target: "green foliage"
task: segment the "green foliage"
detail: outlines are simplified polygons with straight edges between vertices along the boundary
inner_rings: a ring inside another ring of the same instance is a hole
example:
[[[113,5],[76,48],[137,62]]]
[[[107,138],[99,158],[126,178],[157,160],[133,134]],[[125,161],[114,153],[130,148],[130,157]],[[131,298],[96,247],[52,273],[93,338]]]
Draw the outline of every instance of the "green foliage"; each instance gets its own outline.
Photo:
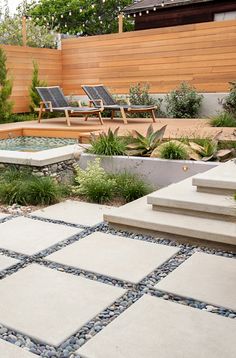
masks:
[[[236,202],[236,192],[234,195],[234,199]]]
[[[100,165],[100,161],[101,160],[97,159],[93,162],[89,162],[87,168],[84,170],[79,167],[76,168],[76,172],[75,183],[78,185],[73,188],[73,193],[85,196],[90,201],[98,203],[102,203],[108,201],[112,199],[114,195],[114,188],[116,184],[115,180],[108,177],[107,173],[105,171]]]
[[[230,86],[231,86],[229,95],[224,98],[223,103],[223,107],[225,111],[234,115],[235,117],[236,115],[236,82],[230,82]]]
[[[142,180],[138,177],[136,175],[125,172],[125,173],[118,174],[113,176],[113,177],[116,181],[116,187],[117,195],[125,199],[126,202],[130,202],[138,199],[148,194],[152,191],[152,188]]]
[[[11,95],[13,83],[11,79],[8,78],[6,63],[7,59],[5,53],[1,47],[0,50],[0,123],[7,122],[11,116],[13,105],[12,101],[9,99]]]
[[[93,134],[91,134],[92,138],[91,141],[91,145],[92,147],[87,151],[93,154],[102,155],[112,156],[117,155],[124,155],[125,151],[125,144],[122,138],[118,137],[118,132],[119,128],[115,129],[114,134],[110,128],[109,129],[107,135],[105,132],[101,133],[98,137]]]
[[[62,191],[62,187],[58,184],[50,177],[38,177],[33,175],[28,171],[20,171],[14,168],[6,171],[0,174],[0,202],[10,205],[14,204],[25,205],[49,205],[53,204],[57,202],[61,199],[63,193]]]
[[[166,106],[168,115],[174,118],[195,118],[198,116],[202,102],[203,96],[198,94],[195,89],[195,88],[188,84],[184,82],[179,85],[179,87],[169,93],[166,97]]]
[[[31,99],[30,106],[31,111],[33,112],[36,107],[37,109],[40,105],[40,102],[41,100],[39,95],[36,89],[36,87],[43,87],[47,86],[47,83],[45,81],[41,81],[39,78],[39,69],[38,65],[36,61],[33,61],[33,72],[31,85],[29,89],[30,99]]]
[[[174,141],[170,141],[164,144],[163,144],[160,150],[160,157],[164,159],[177,160],[185,160],[188,158],[188,154],[185,148],[182,143],[178,143]]]
[[[13,113],[8,120],[8,123],[21,122],[28,121],[32,121],[36,119],[37,118],[37,114],[35,113]]]
[[[130,86],[129,97],[130,103],[134,105],[155,106],[157,107],[156,112],[156,116],[159,117],[166,117],[166,115],[161,109],[161,105],[163,100],[159,98],[155,99],[149,94],[150,86],[149,84],[142,84],[138,83]],[[145,118],[151,116],[147,113],[135,113],[137,114],[132,114],[131,117],[141,118]]]
[[[45,24],[45,20],[43,18],[45,17],[49,27],[61,33],[67,33],[75,35],[79,34],[83,36],[103,34],[117,32],[118,30],[118,15],[121,9],[132,3],[132,0],[111,0],[103,2],[102,0],[66,0],[68,1],[60,0],[55,1],[47,0],[41,0],[28,6],[28,14],[35,18],[39,17],[39,24]],[[127,31],[133,29],[133,22],[127,19],[124,19],[124,30]],[[63,19],[61,16],[63,13]]]
[[[126,173],[120,174],[109,175],[100,165],[100,159],[98,158],[93,161],[88,163],[87,169],[83,170],[77,166],[76,170],[75,185],[72,190],[74,194],[83,196],[88,200],[93,202],[100,203],[108,202],[115,198],[123,199],[127,202],[137,199],[147,194],[151,191],[151,188],[140,179],[134,175]]]
[[[228,112],[224,111],[226,112],[222,112],[210,119],[210,122],[211,126],[216,127],[236,127],[236,111],[235,114]]]
[[[22,17],[19,15],[15,15],[12,17],[7,17],[2,21],[0,23],[0,44],[23,46],[22,29]],[[40,26],[32,20],[27,20],[27,45],[31,47],[48,48],[56,48],[56,35],[52,33],[44,26]]]
[[[132,156],[149,156],[162,140],[167,126],[166,125],[164,126],[160,129],[156,131],[155,132],[152,125],[150,125],[145,136],[142,135],[142,134],[135,130],[133,133],[133,138],[134,136],[133,142],[127,145],[127,147],[126,154]]]

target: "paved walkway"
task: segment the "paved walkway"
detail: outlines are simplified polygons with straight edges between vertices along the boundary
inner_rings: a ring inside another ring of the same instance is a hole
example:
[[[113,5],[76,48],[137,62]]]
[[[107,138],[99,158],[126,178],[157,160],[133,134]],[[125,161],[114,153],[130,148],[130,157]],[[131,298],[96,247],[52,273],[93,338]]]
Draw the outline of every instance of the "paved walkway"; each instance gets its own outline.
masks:
[[[0,358],[37,358],[38,356],[50,358],[187,358],[236,358],[236,288],[235,284],[236,270],[235,256],[231,253],[178,244],[167,240],[112,230],[102,221],[103,215],[109,208],[105,206],[69,201],[35,212],[27,217],[0,216]]]

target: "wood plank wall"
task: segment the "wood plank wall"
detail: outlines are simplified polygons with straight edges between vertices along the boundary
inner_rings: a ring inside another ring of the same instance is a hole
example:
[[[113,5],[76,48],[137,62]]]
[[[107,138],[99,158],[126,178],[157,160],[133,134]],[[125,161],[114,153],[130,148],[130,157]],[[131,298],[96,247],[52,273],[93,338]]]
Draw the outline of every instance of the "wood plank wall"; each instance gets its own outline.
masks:
[[[37,62],[39,66],[39,73],[40,79],[45,80],[50,85],[62,85],[62,70],[61,51],[51,49],[47,49],[12,46],[2,46],[7,56],[7,66],[9,71],[9,75],[13,77],[13,88],[12,99],[14,102],[14,112],[25,112],[29,110],[29,98],[28,94],[29,88],[31,82],[33,65],[33,60]]]
[[[222,22],[213,22],[158,29],[146,30],[120,34],[116,34],[64,40],[62,44],[63,87],[66,94],[82,94],[81,85],[102,83],[108,86],[116,93],[127,93],[130,85],[139,82],[150,82],[152,93],[165,93],[173,89],[182,81],[187,81],[193,84],[201,92],[223,92],[229,90],[228,82],[236,79],[236,21],[224,21]]]

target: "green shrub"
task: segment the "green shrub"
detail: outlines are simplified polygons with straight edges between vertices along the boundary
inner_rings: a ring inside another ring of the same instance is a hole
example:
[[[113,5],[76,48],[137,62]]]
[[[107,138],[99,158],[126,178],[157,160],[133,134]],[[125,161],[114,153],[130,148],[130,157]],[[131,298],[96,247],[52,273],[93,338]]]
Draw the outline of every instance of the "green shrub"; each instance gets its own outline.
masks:
[[[222,112],[215,116],[216,117],[211,118],[210,122],[211,126],[216,127],[236,127],[236,114],[233,114],[229,112],[224,111],[226,112]]]
[[[224,110],[229,113],[234,114],[235,117],[236,115],[236,82],[230,82],[230,90],[229,95],[224,98],[222,103],[223,105]]]
[[[181,160],[185,160],[188,158],[188,154],[186,149],[185,148],[181,143],[177,143],[173,141],[169,141],[161,146],[160,151],[160,156],[162,159]]]
[[[149,84],[142,84],[138,83],[130,86],[129,97],[130,103],[133,105],[155,106],[157,106],[156,112],[156,116],[159,117],[166,117],[166,115],[161,109],[161,105],[163,100],[159,98],[155,99],[149,94],[150,86]],[[137,118],[145,118],[151,116],[147,113],[138,113],[136,114],[132,114],[131,117]]]
[[[174,118],[194,118],[198,117],[203,98],[203,96],[198,94],[195,89],[195,88],[188,84],[184,82],[179,85],[179,87],[172,91],[167,95],[165,100],[167,105],[166,106],[168,115]]]
[[[133,174],[128,173],[124,173],[116,175],[112,177],[116,180],[116,187],[117,195],[124,199],[126,202],[130,202],[146,195],[150,193],[152,190],[151,186],[147,184],[137,176]]]
[[[95,161],[89,162],[87,168],[84,170],[78,167],[76,169],[75,185],[71,191],[75,194],[84,196],[87,200],[98,203],[103,203],[108,202],[115,198],[123,199],[127,202],[137,199],[149,193],[151,190],[150,186],[146,184],[140,179],[134,175],[126,173],[120,174],[109,175],[100,165],[100,160],[98,157]]]
[[[13,84],[12,80],[8,78],[8,72],[6,67],[6,63],[7,59],[4,51],[1,47],[0,50],[0,123],[8,122],[9,118],[10,118],[12,113],[13,103],[9,98],[10,98],[12,92],[12,88]]]
[[[62,198],[63,194],[62,187],[58,184],[50,177],[37,177],[33,175],[27,171],[20,171],[16,169],[12,169],[6,171],[0,175],[0,202],[10,205],[14,204],[25,205],[48,205],[53,204],[57,202]]]
[[[37,109],[40,105],[41,98],[40,97],[36,89],[36,87],[43,87],[47,86],[47,83],[45,81],[41,81],[39,78],[39,69],[38,65],[36,61],[33,61],[33,71],[31,85],[29,89],[30,100],[30,108],[33,113],[36,107]]]
[[[90,143],[92,147],[87,151],[90,153],[98,155],[114,156],[115,155],[124,155],[125,153],[125,148],[126,150],[125,144],[122,138],[118,137],[118,132],[119,128],[115,129],[114,134],[110,128],[109,127],[108,133],[102,133],[97,137],[93,134],[91,134],[92,138]]]
[[[107,173],[105,171],[100,165],[100,159],[96,158],[93,162],[89,162],[87,168],[84,170],[77,166],[76,170],[75,183],[79,186],[74,186],[73,193],[85,196],[89,200],[93,202],[99,203],[103,203],[111,200],[114,196],[114,190],[116,183],[114,179],[109,178]]]

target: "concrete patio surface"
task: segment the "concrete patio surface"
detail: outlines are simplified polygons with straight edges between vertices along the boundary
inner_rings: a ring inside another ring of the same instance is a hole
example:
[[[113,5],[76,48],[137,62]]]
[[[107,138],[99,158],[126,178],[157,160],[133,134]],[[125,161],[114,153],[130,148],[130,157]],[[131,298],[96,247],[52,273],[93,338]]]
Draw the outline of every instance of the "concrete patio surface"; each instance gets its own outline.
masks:
[[[90,204],[85,208],[84,203],[68,201],[45,209],[43,218],[37,219],[25,216],[13,217],[9,216],[6,222],[0,222],[0,265],[5,269],[1,271],[0,288],[0,358],[29,358],[33,357],[54,358],[132,358],[136,357],[155,358],[200,358],[234,358],[236,354],[235,338],[236,334],[236,308],[234,300],[236,296],[236,287],[234,283],[236,265],[235,254],[227,251],[192,246],[154,236],[137,234],[112,229],[104,222],[100,223],[103,210],[100,205]]]

